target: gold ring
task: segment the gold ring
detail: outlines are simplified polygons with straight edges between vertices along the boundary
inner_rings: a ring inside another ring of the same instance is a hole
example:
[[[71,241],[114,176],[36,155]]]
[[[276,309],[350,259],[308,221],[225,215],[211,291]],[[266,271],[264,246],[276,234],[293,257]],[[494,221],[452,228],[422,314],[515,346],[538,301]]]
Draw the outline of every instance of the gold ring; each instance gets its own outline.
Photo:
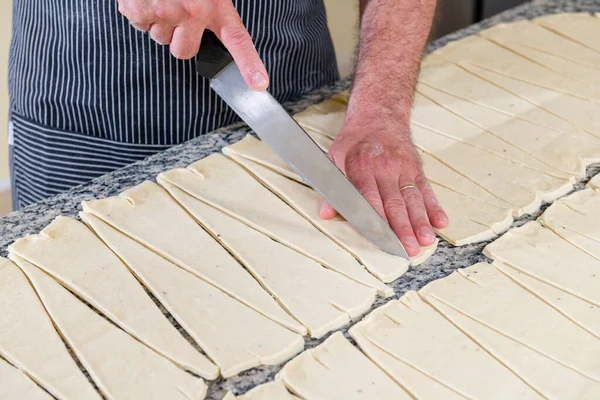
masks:
[[[402,191],[406,189],[413,188],[418,189],[416,185],[414,184],[408,184],[401,186],[399,190],[402,192]]]

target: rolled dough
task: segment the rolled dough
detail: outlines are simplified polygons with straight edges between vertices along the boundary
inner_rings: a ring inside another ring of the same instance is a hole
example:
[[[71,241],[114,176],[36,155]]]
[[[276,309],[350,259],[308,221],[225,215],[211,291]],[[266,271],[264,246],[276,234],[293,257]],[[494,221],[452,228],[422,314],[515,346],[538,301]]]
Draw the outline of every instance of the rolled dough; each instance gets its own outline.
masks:
[[[347,252],[322,233],[256,180],[240,166],[220,154],[213,154],[183,169],[176,169],[165,172],[158,176],[159,183],[168,182],[200,200],[205,202],[238,219],[255,229],[332,269],[352,269],[361,268],[357,261]]]
[[[29,377],[19,370],[0,358],[0,399],[7,400],[21,400],[25,399],[30,400],[51,400],[54,398],[47,393],[33,382]]]
[[[457,312],[534,351],[584,376],[600,385],[600,359],[595,355],[600,354],[600,340],[574,323],[569,319],[488,264],[480,263],[463,270],[459,270],[448,277],[429,284],[419,292],[425,297],[426,301],[438,301],[433,305],[437,308],[439,303],[444,304]]]
[[[484,248],[483,253],[490,258],[504,263],[543,282],[556,287],[595,305],[600,307],[600,261],[580,250],[536,222],[530,222],[521,227],[512,229],[501,237]]]
[[[421,392],[430,390],[431,386],[440,387],[452,392],[455,397],[475,399],[536,399],[541,398],[507,368],[496,360],[428,305],[424,303],[416,292],[409,292],[400,300],[393,301],[377,309],[349,331],[354,338],[357,333],[377,348],[422,374],[421,382],[409,381],[408,377],[401,378],[401,384],[405,387],[417,398],[422,398]],[[369,356],[369,350],[363,349]]]
[[[282,304],[284,308],[307,328],[311,336],[318,338],[330,331],[335,330],[368,311],[375,299],[376,290],[349,279],[338,273],[324,268],[313,260],[275,241],[241,222],[187,194],[176,187],[164,182],[164,186],[175,199],[203,226],[216,237],[225,248],[229,250],[276,299]]]
[[[593,16],[588,13],[560,13],[562,14],[547,15],[534,19],[533,22],[564,36],[582,45],[600,52],[600,21],[596,16]]]
[[[0,257],[0,328],[0,353],[4,358],[23,371],[41,386],[58,399],[65,400],[74,398],[100,400],[101,398],[78,367],[60,338],[37,295],[24,274],[9,260]]]
[[[187,400],[204,398],[207,389],[202,379],[196,378],[175,366],[172,362],[161,356],[97,314],[43,271],[17,256],[17,263],[26,274],[58,329],[89,373],[104,395],[109,399],[176,399]]]
[[[304,128],[318,133],[334,139],[342,128],[346,114],[347,104],[337,101],[334,99],[330,99],[321,103],[310,106],[302,112],[294,115],[294,119]]]
[[[114,197],[82,203],[83,210],[96,216],[173,263],[187,270],[271,319],[295,331],[301,332],[305,329],[284,311],[243,267],[187,214],[168,194],[164,189],[152,182],[145,182]]]
[[[123,260],[142,282],[158,299],[198,344],[219,366],[224,377],[229,377],[250,368],[263,364],[277,364],[290,358],[303,349],[303,337],[291,332],[187,271],[170,262],[128,237],[93,215],[81,212],[81,217],[112,250]]]
[[[340,332],[336,332],[322,344],[301,354],[286,364],[278,376],[290,390],[302,398],[309,400],[316,399],[340,400],[369,399],[412,399],[409,395],[387,375],[358,350],[351,345]]]
[[[39,267],[91,304],[116,324],[143,343],[182,367],[209,379],[215,379],[218,372],[216,366],[199,353],[190,345],[161,312],[120,259],[91,231],[82,223],[68,217],[60,216],[38,234],[27,236],[16,241],[9,248],[11,254],[16,255]]]

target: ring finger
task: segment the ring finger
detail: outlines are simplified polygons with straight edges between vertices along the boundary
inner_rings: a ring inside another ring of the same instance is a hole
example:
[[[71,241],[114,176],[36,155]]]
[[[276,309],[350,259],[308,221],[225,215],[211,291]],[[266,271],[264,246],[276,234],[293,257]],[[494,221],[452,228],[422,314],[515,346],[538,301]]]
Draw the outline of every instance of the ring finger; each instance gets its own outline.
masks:
[[[162,45],[169,45],[172,40],[175,27],[167,25],[154,23],[150,28],[150,35],[153,40]]]
[[[400,184],[400,191],[404,200],[408,214],[408,216],[414,232],[421,246],[427,246],[432,244],[435,240],[435,234],[431,226],[425,206],[421,192],[413,182]]]

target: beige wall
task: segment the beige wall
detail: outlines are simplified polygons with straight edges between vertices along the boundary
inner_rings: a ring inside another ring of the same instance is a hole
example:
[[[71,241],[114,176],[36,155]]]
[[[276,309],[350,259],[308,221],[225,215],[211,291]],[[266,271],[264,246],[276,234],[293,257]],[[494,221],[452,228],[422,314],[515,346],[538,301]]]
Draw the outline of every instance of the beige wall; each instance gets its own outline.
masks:
[[[325,0],[329,25],[333,40],[338,61],[341,76],[346,77],[352,72],[353,66],[354,52],[357,40],[358,14],[358,0]]]

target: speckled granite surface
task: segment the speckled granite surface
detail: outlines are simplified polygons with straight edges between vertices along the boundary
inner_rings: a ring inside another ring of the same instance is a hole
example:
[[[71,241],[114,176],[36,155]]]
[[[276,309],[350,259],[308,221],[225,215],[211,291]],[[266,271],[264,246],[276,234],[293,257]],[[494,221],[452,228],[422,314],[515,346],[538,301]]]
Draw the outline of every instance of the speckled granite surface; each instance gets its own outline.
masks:
[[[168,169],[185,166],[243,138],[248,131],[246,127],[239,125],[229,127],[173,148],[149,158],[94,180],[89,183],[33,205],[0,219],[0,251],[6,256],[6,247],[16,239],[30,233],[37,233],[58,215],[63,214],[77,217],[80,201],[111,196],[146,180],[153,180],[157,174]],[[438,250],[426,263],[413,269],[392,284],[398,297],[410,290],[418,290],[430,281],[444,277],[457,268],[462,268],[487,259],[480,252],[487,243],[480,243],[456,248],[442,240]],[[471,34],[500,22],[506,22],[548,14],[563,12],[600,12],[600,0],[561,1],[553,0],[537,0],[503,13],[497,16],[435,41],[428,47],[429,52],[449,42]],[[261,383],[271,380],[279,370],[281,366],[271,366],[252,369],[232,378],[209,383],[208,399],[221,399],[227,390],[240,394]],[[321,89],[306,96],[299,103],[287,105],[290,111],[297,112],[311,104],[319,102],[348,87],[348,81],[343,81],[331,86]],[[514,222],[517,226],[537,217],[541,211],[533,215],[523,217]],[[600,166],[588,167],[588,178],[600,172]],[[307,341],[306,348],[314,347],[325,339]],[[374,307],[379,306],[387,300],[378,299]],[[576,187],[580,189],[587,179]],[[342,329],[347,336],[347,329]]]

